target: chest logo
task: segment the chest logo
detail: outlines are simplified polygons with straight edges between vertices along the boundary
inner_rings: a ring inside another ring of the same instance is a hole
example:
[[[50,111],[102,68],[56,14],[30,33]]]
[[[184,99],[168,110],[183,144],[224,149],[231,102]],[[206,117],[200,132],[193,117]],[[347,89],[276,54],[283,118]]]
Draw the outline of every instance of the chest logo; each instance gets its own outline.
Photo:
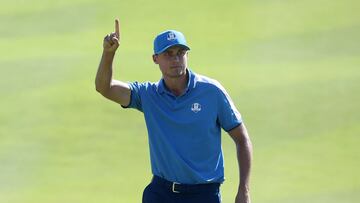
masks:
[[[201,105],[198,103],[193,103],[191,107],[191,111],[195,112],[193,113],[199,113],[197,112],[201,111]]]

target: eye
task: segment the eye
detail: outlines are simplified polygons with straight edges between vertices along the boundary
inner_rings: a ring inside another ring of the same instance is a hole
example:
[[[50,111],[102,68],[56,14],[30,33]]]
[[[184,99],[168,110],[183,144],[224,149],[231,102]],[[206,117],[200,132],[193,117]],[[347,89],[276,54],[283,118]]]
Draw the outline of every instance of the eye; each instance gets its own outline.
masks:
[[[184,56],[186,54],[186,50],[181,50],[178,52],[178,56]]]

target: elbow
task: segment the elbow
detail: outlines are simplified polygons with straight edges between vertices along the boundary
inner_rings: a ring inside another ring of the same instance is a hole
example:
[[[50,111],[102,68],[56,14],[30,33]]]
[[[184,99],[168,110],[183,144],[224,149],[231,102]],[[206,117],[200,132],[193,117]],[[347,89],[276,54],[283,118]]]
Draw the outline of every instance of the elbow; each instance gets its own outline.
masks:
[[[104,90],[97,85],[95,85],[95,89],[98,93],[102,93],[103,91]]]
[[[96,87],[96,91],[102,95],[102,96],[107,97],[106,94],[107,96],[107,91],[105,89]]]
[[[242,153],[247,153],[250,158],[248,159],[251,159],[253,151],[253,146],[251,141],[248,137],[247,139],[244,139],[244,140],[237,143],[236,144],[237,150],[241,152]]]
[[[107,90],[105,90],[107,89],[103,87],[105,86],[101,85],[98,81],[95,81],[95,89],[96,91],[104,96],[105,95]]]
[[[95,90],[100,93],[103,91],[103,87],[102,89],[101,87],[98,82],[99,81],[95,81]]]
[[[250,138],[247,134],[242,135],[244,136],[238,137],[238,139],[234,139],[235,144],[238,149],[245,149],[251,151],[253,147],[252,142]]]
[[[252,143],[249,136],[247,135],[243,137],[242,138],[242,139],[236,141],[236,144],[241,147],[252,147]]]

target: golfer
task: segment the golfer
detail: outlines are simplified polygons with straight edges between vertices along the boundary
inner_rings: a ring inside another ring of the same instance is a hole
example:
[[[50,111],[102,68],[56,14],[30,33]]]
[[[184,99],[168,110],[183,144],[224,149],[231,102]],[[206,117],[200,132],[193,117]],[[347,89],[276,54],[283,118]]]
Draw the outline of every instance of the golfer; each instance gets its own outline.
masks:
[[[115,19],[115,31],[104,38],[102,56],[96,77],[96,90],[105,97],[119,104],[124,108],[134,108],[143,113],[148,131],[151,166],[153,177],[151,182],[144,190],[142,199],[143,203],[221,203],[220,186],[224,180],[224,166],[221,145],[221,127],[229,134],[236,144],[240,178],[235,203],[250,203],[249,183],[250,169],[252,157],[252,145],[243,121],[230,97],[220,83],[213,79],[198,74],[188,67],[188,58],[190,47],[182,33],[174,30],[166,30],[155,37],[154,46],[153,62],[159,66],[162,76],[158,82],[147,82],[141,83],[137,82],[125,83],[112,78],[113,70],[113,60],[120,43],[120,36],[119,21]]]

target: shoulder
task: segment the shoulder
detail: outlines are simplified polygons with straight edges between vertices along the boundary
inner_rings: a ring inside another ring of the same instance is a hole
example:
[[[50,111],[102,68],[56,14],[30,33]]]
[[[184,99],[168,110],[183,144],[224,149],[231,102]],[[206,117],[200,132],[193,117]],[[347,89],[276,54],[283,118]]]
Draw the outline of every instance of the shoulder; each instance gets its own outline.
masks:
[[[203,75],[197,74],[195,74],[195,83],[196,87],[203,89],[214,90],[212,91],[221,92],[225,92],[225,88],[222,86],[220,82],[215,79]]]

